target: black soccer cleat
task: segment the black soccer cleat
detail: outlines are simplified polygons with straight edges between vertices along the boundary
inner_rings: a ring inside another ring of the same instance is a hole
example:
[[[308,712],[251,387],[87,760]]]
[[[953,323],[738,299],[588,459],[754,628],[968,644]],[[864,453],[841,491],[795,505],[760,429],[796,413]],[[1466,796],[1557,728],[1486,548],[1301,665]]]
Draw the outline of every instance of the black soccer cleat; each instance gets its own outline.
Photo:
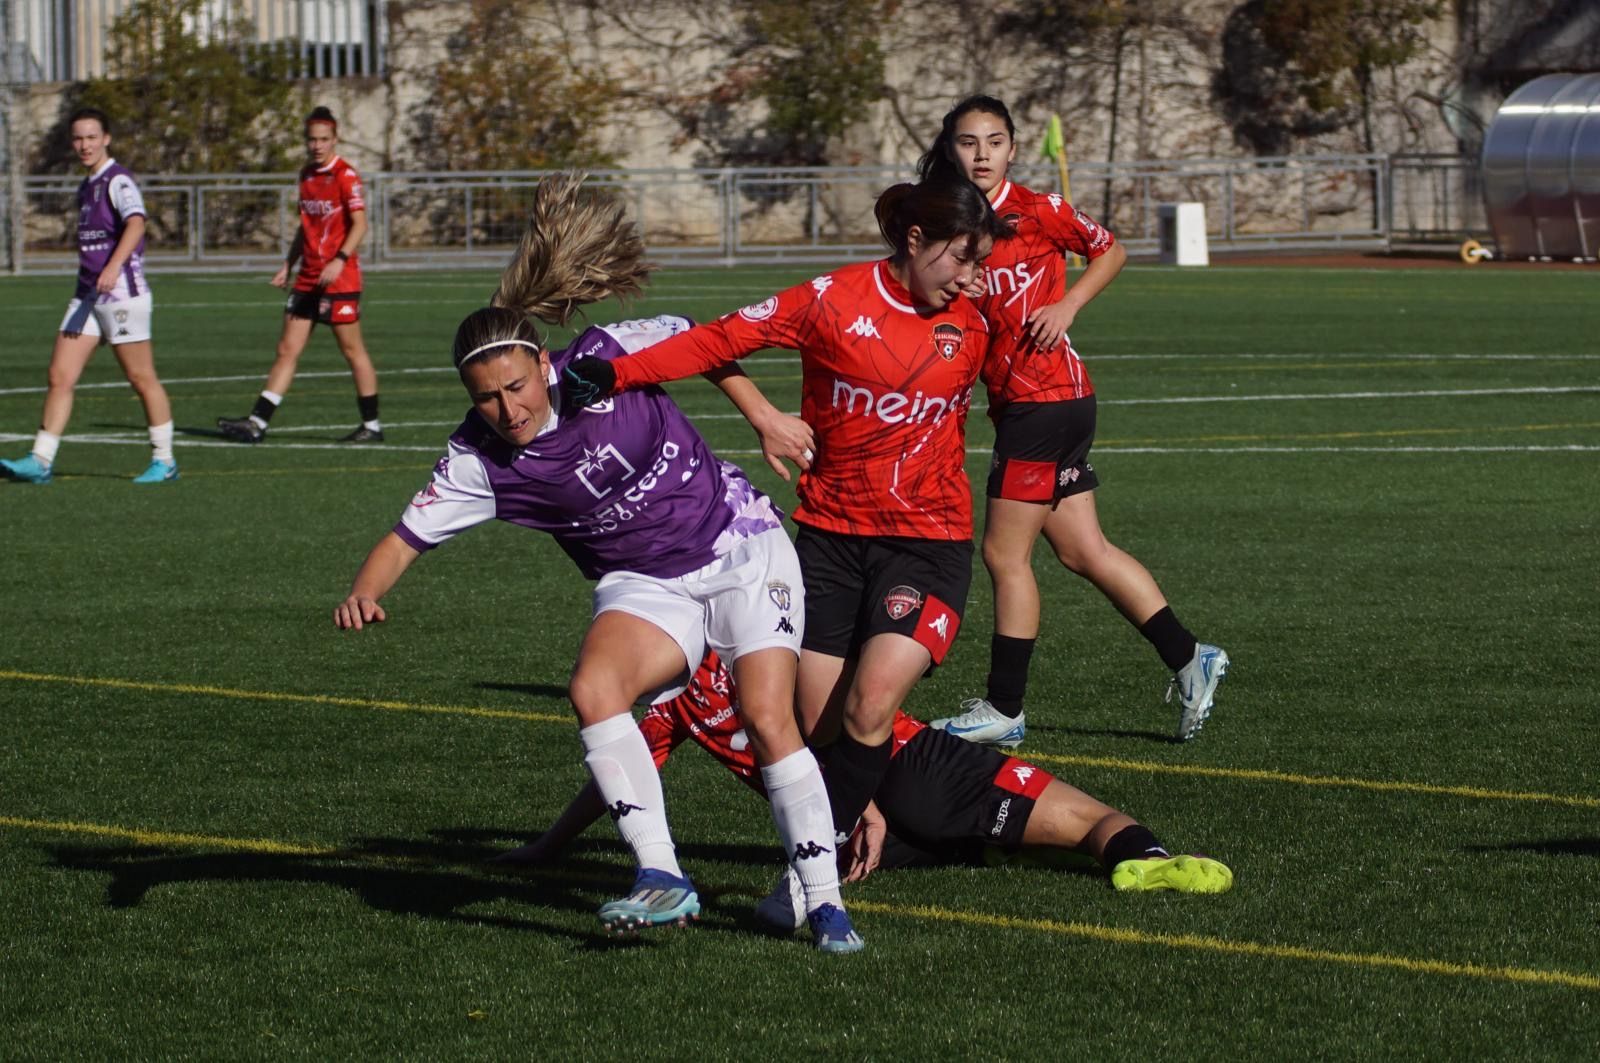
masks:
[[[224,437],[236,442],[255,444],[261,442],[266,434],[266,430],[258,426],[248,417],[242,418],[218,418],[216,422],[218,429]]]
[[[346,435],[339,438],[339,442],[348,443],[380,443],[384,441],[384,432],[380,429],[374,430],[362,425]]]

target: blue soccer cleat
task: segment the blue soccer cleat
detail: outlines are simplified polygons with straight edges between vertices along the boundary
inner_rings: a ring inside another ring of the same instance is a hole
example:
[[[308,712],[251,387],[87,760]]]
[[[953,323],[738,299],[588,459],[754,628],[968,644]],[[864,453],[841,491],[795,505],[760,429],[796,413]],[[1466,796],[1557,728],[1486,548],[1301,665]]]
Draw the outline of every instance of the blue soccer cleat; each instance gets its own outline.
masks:
[[[971,698],[961,701],[962,714],[932,721],[930,726],[971,742],[1010,749],[1020,745],[1025,735],[1025,713],[1020,713],[1015,717],[1008,717],[985,699]]]
[[[175,480],[179,477],[178,469],[175,461],[152,460],[148,467],[140,474],[134,478],[132,482],[138,484],[149,484],[160,483]]]
[[[1226,673],[1230,662],[1227,653],[1219,647],[1198,642],[1194,654],[1189,663],[1174,674],[1167,691],[1166,699],[1169,703],[1175,690],[1180,698],[1180,715],[1177,736],[1180,740],[1189,740],[1197,734],[1212,711],[1215,693]]]
[[[31,453],[22,458],[9,460],[0,458],[0,467],[6,478],[21,482],[37,484],[48,484],[52,478],[52,466],[42,462]]]
[[[849,953],[865,949],[865,942],[855,930],[846,912],[841,908],[830,903],[824,903],[807,915],[817,950],[828,953]]]
[[[602,904],[598,914],[607,931],[620,934],[630,933],[648,927],[670,924],[686,926],[691,919],[698,919],[701,908],[696,891],[688,878],[671,875],[658,869],[645,868],[639,871],[630,895]]]

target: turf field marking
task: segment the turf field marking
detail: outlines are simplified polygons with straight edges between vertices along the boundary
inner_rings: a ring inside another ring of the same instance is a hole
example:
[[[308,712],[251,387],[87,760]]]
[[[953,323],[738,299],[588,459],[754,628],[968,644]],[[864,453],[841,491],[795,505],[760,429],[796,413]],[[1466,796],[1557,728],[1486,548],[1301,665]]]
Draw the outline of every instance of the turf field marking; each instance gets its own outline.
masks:
[[[853,899],[849,904],[851,911],[1013,930],[1028,930],[1123,945],[1152,945],[1252,957],[1399,970],[1415,973],[1556,986],[1600,991],[1600,977],[1564,971],[1504,966],[1495,967],[1377,953],[1336,952],[1297,946],[1268,944],[1189,934],[1176,935],[1053,920],[1023,918],[986,913],[957,911],[931,906],[901,906]]]
[[[1411,973],[1600,990],[1600,977],[1564,971],[1504,966],[1497,967],[1377,953],[1348,953],[1289,945],[1279,945],[1189,934],[1169,934],[1091,924],[956,910],[926,905],[898,905],[856,899],[850,902],[851,911],[938,922],[1052,934],[1117,945],[1158,946],[1264,959],[1297,961],[1405,971]],[[159,831],[68,821],[52,821],[0,815],[0,826],[37,832],[74,834],[125,839],[139,846],[205,848],[261,854],[340,859],[369,863],[437,863],[325,846],[313,846],[262,838],[246,838]],[[555,878],[572,878],[557,867],[547,872]]]
[[[1500,790],[1477,787],[1297,774],[1271,770],[1215,767],[1102,757],[1029,752],[1026,759],[1046,764],[1052,763],[1158,774],[1182,775],[1339,788],[1511,801],[1542,802],[1584,808],[1600,808],[1600,797]],[[203,685],[166,683],[52,674],[0,669],[0,682],[5,680],[214,696],[238,699],[461,715],[574,725],[575,719],[569,715],[461,706],[272,691],[259,691]]]
[[[1251,781],[1276,782],[1307,786],[1346,788],[1370,791],[1404,793],[1510,801],[1550,803],[1582,808],[1600,808],[1600,797],[1497,790],[1477,787],[1394,781],[1373,780],[1336,776],[1316,776],[1270,770],[1227,768],[1076,755],[1029,753],[1025,759],[1040,762],[1161,774],[1170,774]]]
[[[566,715],[495,709],[472,706],[448,705],[326,695],[237,689],[205,685],[164,683],[35,673],[0,669],[0,680],[51,683],[163,693],[192,694],[246,700],[315,704],[340,707],[454,715],[553,723],[572,723],[573,719]]]

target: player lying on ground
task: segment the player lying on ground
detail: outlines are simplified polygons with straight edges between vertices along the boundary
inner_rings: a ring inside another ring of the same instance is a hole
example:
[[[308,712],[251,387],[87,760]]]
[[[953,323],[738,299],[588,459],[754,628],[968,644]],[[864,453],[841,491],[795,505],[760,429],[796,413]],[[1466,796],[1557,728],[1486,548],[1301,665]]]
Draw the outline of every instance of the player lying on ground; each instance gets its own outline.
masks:
[[[1171,855],[1145,826],[1033,765],[982,745],[965,742],[897,711],[893,727],[893,756],[875,800],[882,818],[868,814],[850,852],[849,882],[866,877],[883,859],[883,866],[962,862],[993,862],[993,858],[1036,849],[1076,852],[1101,864],[1116,890],[1175,890],[1194,893],[1221,893],[1232,887],[1232,872],[1221,862],[1202,856]],[[708,651],[685,690],[650,707],[640,724],[658,769],[682,741],[692,738],[752,789],[764,794],[750,744],[737,715],[737,697],[732,675],[714,651]],[[528,864],[548,862],[605,812],[604,800],[591,781],[537,841],[501,855],[501,863]],[[787,930],[804,924],[804,896],[794,874],[757,908],[763,920]]]

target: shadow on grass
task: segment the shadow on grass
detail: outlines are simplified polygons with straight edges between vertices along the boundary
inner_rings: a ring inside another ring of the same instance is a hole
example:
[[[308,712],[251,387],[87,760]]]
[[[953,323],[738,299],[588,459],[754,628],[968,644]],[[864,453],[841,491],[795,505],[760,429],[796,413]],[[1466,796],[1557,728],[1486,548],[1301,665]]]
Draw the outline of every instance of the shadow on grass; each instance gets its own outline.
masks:
[[[1183,744],[1173,733],[1141,730],[1107,729],[1056,726],[1045,724],[1036,724],[1030,719],[1027,724],[1028,734],[1056,734],[1087,737],[1099,737],[1137,740],[1166,745],[1178,745]]]
[[[1600,859],[1600,838],[1573,838],[1536,841],[1510,842],[1498,845],[1465,846],[1465,852],[1497,852],[1520,851],[1552,856],[1583,856]]]
[[[624,894],[632,882],[632,854],[617,840],[579,841],[556,864],[539,868],[489,863],[518,832],[480,829],[441,829],[428,838],[361,838],[344,848],[323,854],[296,854],[182,850],[167,846],[59,846],[48,849],[57,868],[109,876],[105,903],[112,908],[137,908],[151,892],[169,884],[280,882],[317,884],[351,892],[376,911],[569,938],[591,948],[625,947],[639,940],[607,937],[593,916],[600,902]],[[678,848],[687,864],[718,862],[770,866],[776,876],[780,857],[776,847],[691,845]],[[593,930],[575,929],[568,920],[480,913],[469,909],[502,901],[581,915],[592,922]],[[750,904],[736,904],[706,921],[712,929],[745,931],[758,928]],[[703,903],[710,907],[723,897],[751,896],[748,886],[713,886],[702,880],[696,883]]]
[[[568,688],[564,685],[533,683],[529,684],[480,681],[473,684],[477,689],[501,691],[543,698],[549,698],[566,701],[568,697]]]

